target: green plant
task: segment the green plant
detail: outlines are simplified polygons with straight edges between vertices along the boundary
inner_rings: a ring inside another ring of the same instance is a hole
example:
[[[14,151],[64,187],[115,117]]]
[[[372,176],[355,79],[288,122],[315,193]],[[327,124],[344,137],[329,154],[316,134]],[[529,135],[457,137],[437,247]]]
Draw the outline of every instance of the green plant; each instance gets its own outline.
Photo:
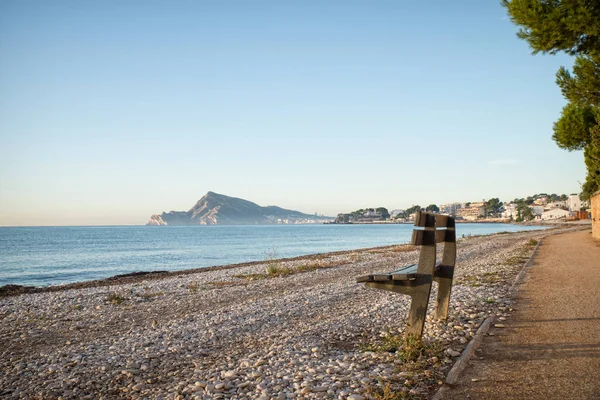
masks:
[[[383,386],[379,388],[372,386],[368,386],[366,393],[369,398],[377,400],[403,400],[408,398],[408,389],[405,387],[401,388],[394,388],[391,382],[381,380],[380,383]]]
[[[128,299],[115,292],[110,292],[112,293],[109,293],[106,299],[107,302],[118,305],[123,303],[123,302],[127,300]]]
[[[199,284],[196,282],[190,282],[187,286],[187,287],[191,294],[192,293],[197,293],[197,292],[199,288]]]
[[[281,266],[279,263],[270,263],[266,265],[265,271],[266,275],[270,277],[277,277],[286,276],[292,274],[293,271],[290,268]]]
[[[535,239],[531,239],[527,242],[527,246],[530,247],[535,247],[538,243],[539,242]]]
[[[371,347],[373,351],[393,351],[395,355],[401,361],[397,370],[398,374],[386,379],[378,379],[379,385],[367,385],[366,394],[368,398],[383,400],[392,400],[418,398],[423,389],[428,390],[436,386],[438,381],[443,378],[443,373],[434,367],[439,367],[439,359],[443,356],[443,351],[440,345],[436,343],[428,343],[413,335],[402,336],[389,333],[382,337],[382,342]]]
[[[518,265],[524,262],[524,261],[528,259],[522,254],[518,254],[510,257],[505,260],[504,259],[504,264],[507,265]]]
[[[437,344],[430,344],[412,335],[407,335],[395,334],[389,331],[383,335],[380,342],[373,345],[367,345],[364,349],[368,351],[385,352],[389,352],[394,353],[402,362],[415,362],[425,356],[432,356],[441,352]]]
[[[149,300],[155,297],[161,296],[164,295],[164,292],[162,291],[153,292],[151,289],[147,288],[145,288],[144,292],[137,294],[137,296],[145,300]]]

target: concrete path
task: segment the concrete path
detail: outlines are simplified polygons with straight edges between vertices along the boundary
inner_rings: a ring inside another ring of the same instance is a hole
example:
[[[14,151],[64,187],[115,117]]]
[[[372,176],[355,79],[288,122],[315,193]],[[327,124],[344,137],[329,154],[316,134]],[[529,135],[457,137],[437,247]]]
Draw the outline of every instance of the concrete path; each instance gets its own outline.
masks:
[[[552,236],[544,239],[533,259],[533,263],[523,284],[518,288],[514,314],[511,319],[503,322],[505,328],[494,327],[490,330],[491,336],[487,336],[454,387],[444,393],[442,399],[600,399],[600,243],[592,238],[590,230],[586,230]]]

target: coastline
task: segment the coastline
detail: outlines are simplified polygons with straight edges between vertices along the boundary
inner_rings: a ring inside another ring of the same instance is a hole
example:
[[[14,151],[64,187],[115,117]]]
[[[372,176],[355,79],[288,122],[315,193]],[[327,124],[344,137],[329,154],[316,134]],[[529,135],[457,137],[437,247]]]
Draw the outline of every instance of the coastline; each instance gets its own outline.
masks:
[[[0,397],[53,398],[189,398],[202,399],[225,398],[324,398],[361,399],[388,385],[415,398],[427,398],[436,390],[456,358],[488,316],[495,314],[500,321],[511,316],[510,287],[533,251],[532,242],[553,234],[582,228],[571,227],[545,230],[467,237],[458,241],[458,260],[448,322],[440,322],[427,318],[424,339],[440,348],[439,354],[428,358],[419,366],[401,361],[397,354],[373,350],[384,338],[403,330],[409,304],[409,298],[366,288],[354,282],[357,276],[390,269],[414,261],[419,253],[407,246],[390,246],[186,271],[154,276],[141,275],[121,278],[101,285],[55,289],[0,298],[0,339],[4,344],[1,354],[0,368],[7,373],[0,376]],[[267,276],[265,270],[273,266],[293,272],[279,276]]]
[[[45,286],[8,285],[0,286],[0,298],[10,296],[25,294],[56,292],[68,290],[101,287],[108,287],[117,285],[128,284],[149,280],[149,281],[166,279],[184,275],[197,274],[259,265],[263,265],[267,262],[264,260],[260,260],[216,266],[203,267],[171,271],[139,271],[120,275],[116,275],[102,279],[75,282],[61,285]],[[380,251],[391,250],[405,246],[411,246],[408,244],[397,244],[399,245],[380,246],[354,250],[345,250],[323,253],[318,253],[294,257],[282,258],[272,261],[283,262],[302,261],[316,260],[326,256],[341,256],[356,252],[365,251]]]

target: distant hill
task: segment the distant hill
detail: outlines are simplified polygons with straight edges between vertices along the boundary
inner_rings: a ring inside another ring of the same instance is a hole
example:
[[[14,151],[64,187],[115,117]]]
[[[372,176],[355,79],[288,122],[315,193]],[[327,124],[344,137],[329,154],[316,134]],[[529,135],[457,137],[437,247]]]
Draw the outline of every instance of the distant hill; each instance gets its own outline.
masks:
[[[207,192],[189,211],[173,211],[166,213],[152,215],[147,225],[235,225],[282,224],[317,223],[331,221],[335,218],[307,214],[274,206],[263,207],[249,201],[219,194],[212,192]]]

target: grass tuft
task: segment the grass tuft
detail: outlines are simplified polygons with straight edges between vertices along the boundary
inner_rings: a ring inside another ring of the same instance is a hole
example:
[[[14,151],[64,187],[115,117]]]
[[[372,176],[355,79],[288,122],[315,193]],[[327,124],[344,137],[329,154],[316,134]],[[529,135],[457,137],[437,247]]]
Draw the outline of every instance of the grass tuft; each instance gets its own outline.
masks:
[[[427,343],[412,335],[395,335],[390,332],[382,337],[382,341],[376,345],[372,346],[371,351],[393,352],[401,363],[398,367],[397,374],[388,379],[378,379],[378,384],[368,385],[366,393],[368,398],[382,400],[389,400],[421,398],[423,390],[427,391],[436,386],[444,374],[434,367],[439,367],[439,360],[443,355],[443,351],[440,345]]]
[[[110,292],[112,293],[109,293],[105,300],[106,301],[112,304],[120,305],[121,304],[127,300],[128,299],[115,292]]]
[[[192,293],[197,293],[199,289],[199,285],[198,282],[192,282],[188,284],[187,287],[191,294]]]

